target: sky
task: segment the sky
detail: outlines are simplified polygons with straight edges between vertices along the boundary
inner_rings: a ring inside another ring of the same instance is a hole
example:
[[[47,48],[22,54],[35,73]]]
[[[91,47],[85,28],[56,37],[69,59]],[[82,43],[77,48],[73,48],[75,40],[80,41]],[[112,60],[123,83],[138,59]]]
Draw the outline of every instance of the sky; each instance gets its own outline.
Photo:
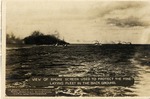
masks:
[[[138,44],[150,44],[150,2],[146,1],[113,1],[91,0],[36,0],[6,0],[6,32],[9,34],[13,33],[18,37],[23,38],[30,35],[35,30],[39,31],[45,34],[55,34],[55,31],[59,32],[60,38],[70,43],[94,43],[96,39],[101,43],[109,43],[121,41],[130,42]]]

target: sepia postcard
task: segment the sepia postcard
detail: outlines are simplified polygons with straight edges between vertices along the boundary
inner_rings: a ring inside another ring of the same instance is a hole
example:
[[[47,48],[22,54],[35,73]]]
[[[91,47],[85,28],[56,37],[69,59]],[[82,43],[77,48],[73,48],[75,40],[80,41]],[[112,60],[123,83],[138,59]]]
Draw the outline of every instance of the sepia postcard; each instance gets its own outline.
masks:
[[[1,11],[2,15],[1,36],[2,53],[1,58],[2,64],[1,87],[2,99],[27,99],[66,98],[101,98],[106,99],[110,98],[119,99],[125,98],[150,99],[150,1],[142,1],[136,0],[130,1],[122,0],[124,1],[116,0],[2,0],[1,4],[2,6]]]

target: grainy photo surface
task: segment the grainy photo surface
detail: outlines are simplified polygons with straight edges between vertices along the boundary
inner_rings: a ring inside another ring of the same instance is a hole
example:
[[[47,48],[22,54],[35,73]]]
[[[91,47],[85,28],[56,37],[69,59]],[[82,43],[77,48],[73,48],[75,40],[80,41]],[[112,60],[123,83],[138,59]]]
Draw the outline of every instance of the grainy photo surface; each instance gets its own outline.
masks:
[[[6,79],[5,87],[7,97],[18,96],[35,96],[62,97],[60,96],[69,97],[129,97],[150,96],[150,27],[150,2],[146,1],[107,1],[97,0],[98,1],[79,0],[6,0],[6,64],[5,69]]]

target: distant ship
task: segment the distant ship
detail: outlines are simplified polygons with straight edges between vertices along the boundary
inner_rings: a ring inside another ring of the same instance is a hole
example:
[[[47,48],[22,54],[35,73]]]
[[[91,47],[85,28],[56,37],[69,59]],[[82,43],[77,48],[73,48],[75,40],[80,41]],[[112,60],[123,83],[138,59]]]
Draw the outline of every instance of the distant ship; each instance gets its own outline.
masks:
[[[133,43],[129,42],[122,42],[120,41],[116,44],[127,44],[131,45]]]
[[[58,43],[57,43],[53,46],[58,46]]]
[[[61,44],[57,43],[53,46],[57,46],[55,47],[60,46],[64,46],[64,47],[69,45],[67,44]]]
[[[94,45],[99,46],[103,45],[100,43],[98,43],[100,42],[96,40],[94,44]]]

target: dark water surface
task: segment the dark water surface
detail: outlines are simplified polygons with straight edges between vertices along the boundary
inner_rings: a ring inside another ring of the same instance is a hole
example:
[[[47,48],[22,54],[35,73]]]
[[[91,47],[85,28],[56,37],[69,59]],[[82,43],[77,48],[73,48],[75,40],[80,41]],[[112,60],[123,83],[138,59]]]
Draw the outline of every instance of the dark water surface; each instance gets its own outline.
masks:
[[[56,96],[147,96],[150,94],[148,91],[150,88],[149,84],[150,80],[150,52],[149,54],[150,49],[150,45],[105,45],[101,46],[87,45],[71,45],[63,47],[64,46],[48,46],[45,45],[41,46],[33,46],[11,47],[7,47],[6,66],[6,88],[26,88],[30,87],[26,82],[26,80],[32,77],[37,76],[42,76],[40,77],[49,76],[53,76],[76,77],[86,77],[84,76],[93,77],[101,77],[105,75],[111,77],[122,76],[129,76],[135,78],[135,84],[129,87],[119,86],[74,86],[58,87]]]

